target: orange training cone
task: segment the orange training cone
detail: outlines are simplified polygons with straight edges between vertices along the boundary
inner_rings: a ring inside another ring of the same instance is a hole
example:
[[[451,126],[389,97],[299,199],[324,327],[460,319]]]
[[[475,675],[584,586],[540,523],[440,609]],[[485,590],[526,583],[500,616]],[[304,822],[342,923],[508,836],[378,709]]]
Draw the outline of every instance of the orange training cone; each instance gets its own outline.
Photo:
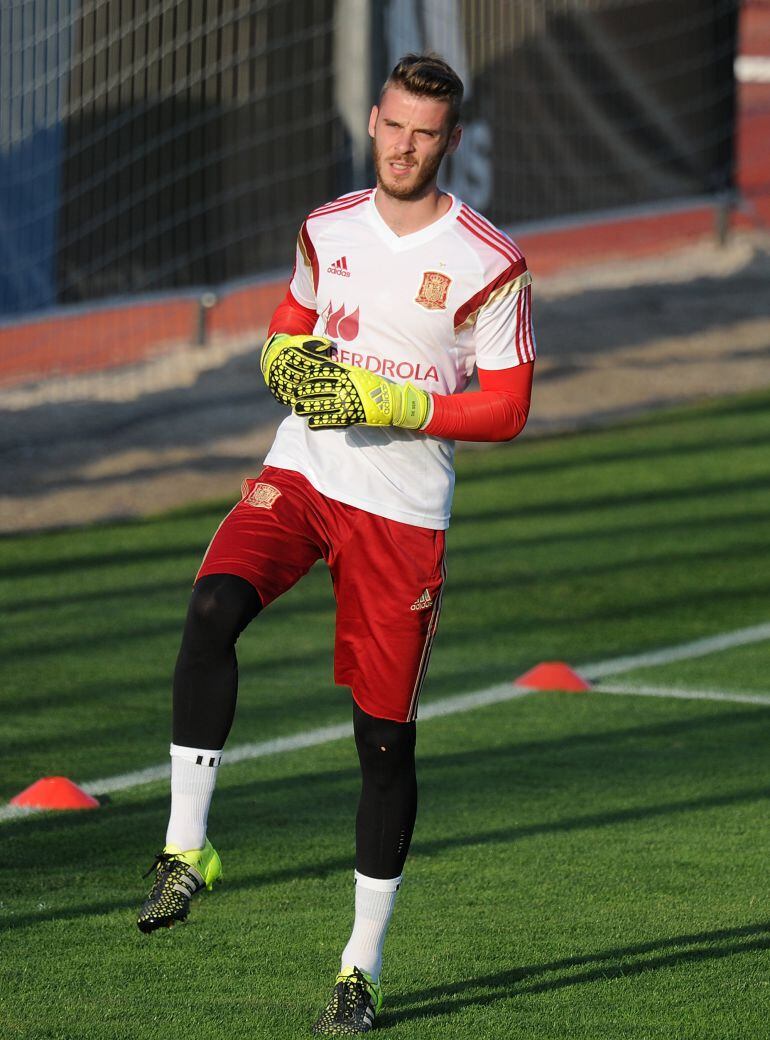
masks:
[[[581,677],[577,672],[564,662],[542,662],[513,681],[514,685],[549,691],[583,692],[591,690],[590,684]]]
[[[94,798],[66,777],[44,777],[34,783],[11,799],[10,804],[19,807],[34,809],[61,810],[94,809],[99,807],[100,803]]]

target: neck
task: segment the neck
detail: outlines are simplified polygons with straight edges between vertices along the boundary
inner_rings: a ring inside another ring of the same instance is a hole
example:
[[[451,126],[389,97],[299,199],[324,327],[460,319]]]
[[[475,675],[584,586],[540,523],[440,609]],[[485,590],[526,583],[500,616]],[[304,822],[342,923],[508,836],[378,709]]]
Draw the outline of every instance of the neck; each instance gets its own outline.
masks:
[[[374,199],[378,212],[390,229],[398,236],[404,236],[421,230],[436,221],[450,209],[452,202],[451,197],[442,191],[435,184],[417,199],[399,199],[386,194],[378,184]]]

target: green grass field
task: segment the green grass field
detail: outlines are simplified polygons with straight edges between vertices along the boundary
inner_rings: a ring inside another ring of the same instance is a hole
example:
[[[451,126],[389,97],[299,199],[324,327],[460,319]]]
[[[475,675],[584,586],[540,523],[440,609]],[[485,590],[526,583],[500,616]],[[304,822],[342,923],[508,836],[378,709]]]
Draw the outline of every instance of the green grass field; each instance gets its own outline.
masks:
[[[420,812],[403,888],[386,948],[382,1034],[396,1038],[754,1039],[767,1035],[770,968],[770,907],[767,879],[770,778],[770,644],[765,642],[624,674],[623,681],[768,695],[768,705],[612,695],[544,693],[424,723],[419,729]],[[167,784],[155,783],[119,792],[100,810],[2,821],[0,1036],[5,1040],[106,1040],[204,1036],[209,1040],[303,1037],[328,994],[352,918],[352,855],[358,768],[351,740],[223,767],[209,832],[224,861],[226,884],[195,902],[189,924],[145,938],[133,921],[148,884],[140,878],[164,838]],[[661,414],[612,429],[460,454],[444,614],[422,703],[508,681],[544,658],[580,664],[686,642],[770,620],[770,393]],[[144,521],[1,540],[3,754],[0,758],[0,801],[41,776],[61,773],[82,782],[160,763],[168,756],[170,677],[192,574],[226,503]],[[259,741],[349,719],[348,695],[332,684],[333,603],[328,575],[318,567],[240,640],[241,696],[231,744]]]

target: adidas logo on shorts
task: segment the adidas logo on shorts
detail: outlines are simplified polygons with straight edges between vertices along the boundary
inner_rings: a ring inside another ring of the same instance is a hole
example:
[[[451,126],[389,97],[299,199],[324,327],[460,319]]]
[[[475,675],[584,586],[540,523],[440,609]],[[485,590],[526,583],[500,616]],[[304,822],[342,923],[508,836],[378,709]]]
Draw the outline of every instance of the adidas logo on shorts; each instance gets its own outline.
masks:
[[[427,609],[433,605],[433,601],[427,588],[425,588],[419,598],[412,604],[410,609],[413,611],[417,611]]]

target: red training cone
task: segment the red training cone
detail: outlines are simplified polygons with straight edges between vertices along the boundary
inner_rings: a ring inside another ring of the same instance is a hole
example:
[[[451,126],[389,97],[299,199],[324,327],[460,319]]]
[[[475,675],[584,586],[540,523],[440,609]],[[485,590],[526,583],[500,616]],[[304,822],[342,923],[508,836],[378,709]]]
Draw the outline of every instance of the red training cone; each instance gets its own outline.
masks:
[[[542,662],[513,681],[514,685],[550,691],[581,692],[589,691],[592,687],[577,672],[564,662]]]
[[[9,803],[15,806],[34,809],[61,810],[93,809],[100,807],[98,801],[66,777],[43,777],[12,798]]]

